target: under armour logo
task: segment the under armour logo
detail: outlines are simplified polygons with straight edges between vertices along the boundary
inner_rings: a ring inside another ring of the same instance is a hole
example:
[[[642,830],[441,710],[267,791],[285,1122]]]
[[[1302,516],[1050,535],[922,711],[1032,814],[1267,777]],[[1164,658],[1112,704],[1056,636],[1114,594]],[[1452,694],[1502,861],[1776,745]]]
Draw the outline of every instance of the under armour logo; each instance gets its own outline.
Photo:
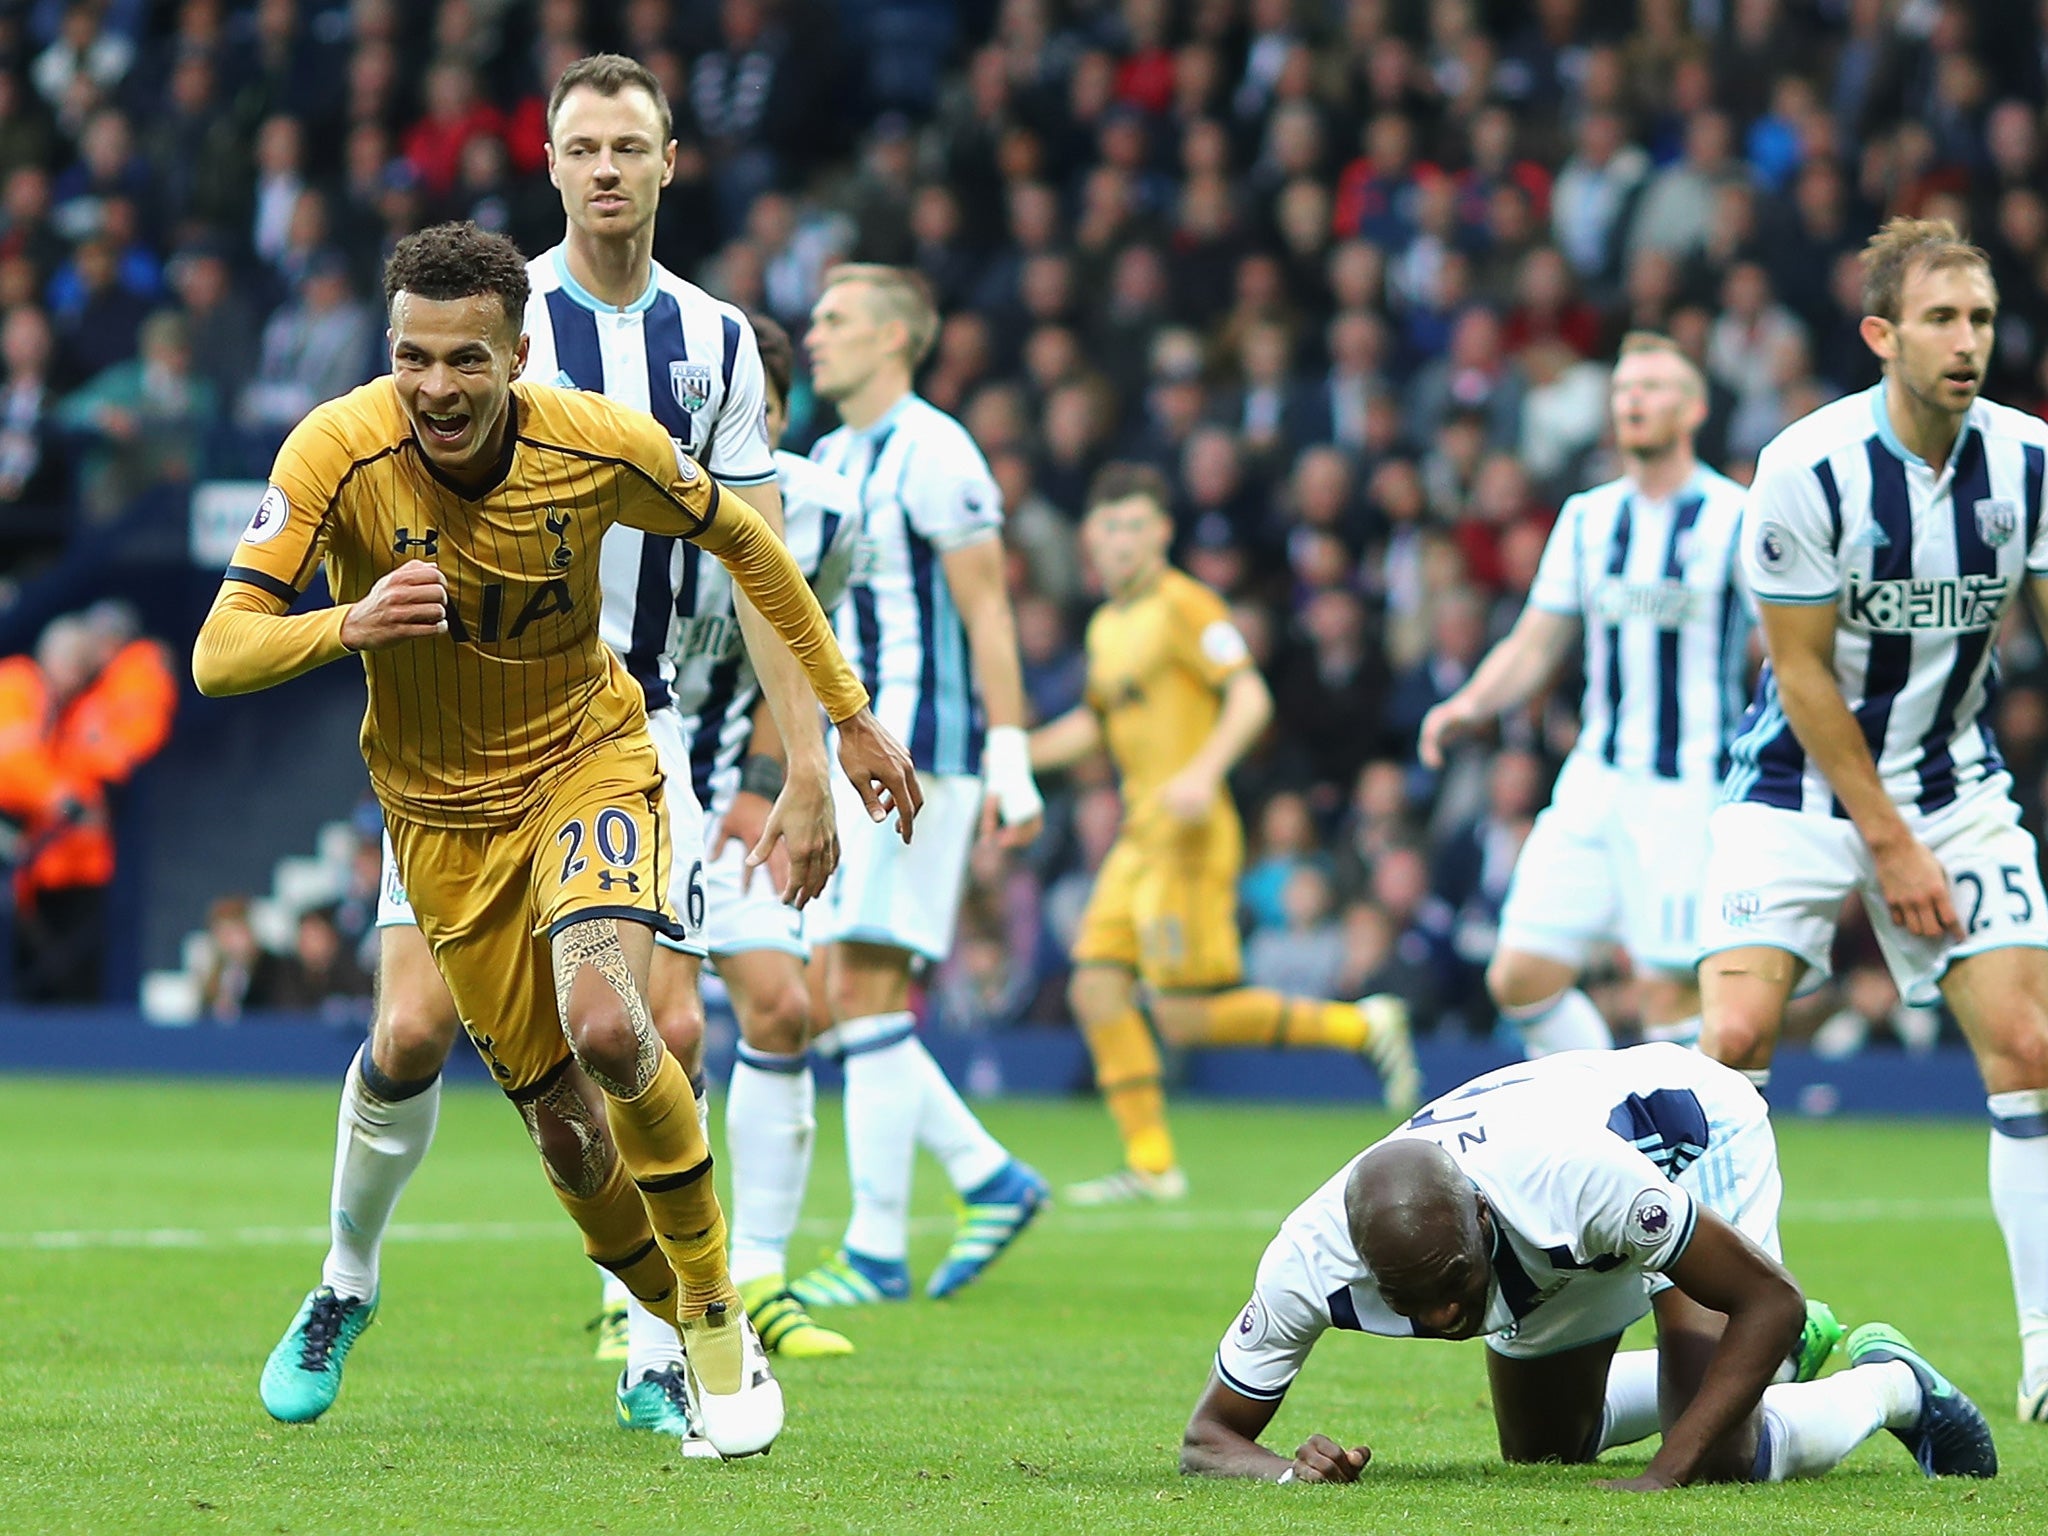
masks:
[[[557,569],[565,569],[572,563],[573,555],[566,536],[570,523],[569,515],[550,508],[544,520],[545,528],[558,539],[558,545],[551,557],[552,566]]]
[[[402,556],[412,549],[418,549],[425,558],[434,558],[438,551],[438,530],[430,527],[423,530],[423,537],[416,539],[411,537],[411,529],[407,526],[401,526],[396,529],[394,544],[395,552]]]
[[[598,878],[600,888],[607,892],[621,886],[636,895],[639,891],[637,871],[616,872],[608,870],[600,870]]]

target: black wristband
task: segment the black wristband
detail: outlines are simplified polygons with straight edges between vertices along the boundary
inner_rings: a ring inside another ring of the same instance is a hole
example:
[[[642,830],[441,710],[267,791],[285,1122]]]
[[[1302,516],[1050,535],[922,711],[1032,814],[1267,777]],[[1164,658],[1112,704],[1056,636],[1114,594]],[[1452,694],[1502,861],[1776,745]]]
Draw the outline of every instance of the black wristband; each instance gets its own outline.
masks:
[[[784,785],[786,776],[784,765],[772,757],[755,754],[747,757],[743,763],[738,787],[740,792],[755,794],[772,801],[778,797]]]

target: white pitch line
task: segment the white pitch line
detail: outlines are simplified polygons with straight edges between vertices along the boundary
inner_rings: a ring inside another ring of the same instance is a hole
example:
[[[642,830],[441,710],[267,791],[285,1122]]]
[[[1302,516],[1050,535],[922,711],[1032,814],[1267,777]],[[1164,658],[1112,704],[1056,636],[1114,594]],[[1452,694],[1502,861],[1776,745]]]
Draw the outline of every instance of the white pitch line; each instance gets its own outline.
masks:
[[[325,1246],[330,1236],[327,1227],[271,1225],[215,1229],[172,1227],[0,1232],[0,1251],[60,1252],[87,1249],[139,1250]],[[1991,1217],[1989,1201],[1981,1198],[1875,1198],[1787,1202],[1783,1212],[1787,1222],[1853,1225],[1915,1220],[1950,1221],[1982,1220]],[[1064,1212],[1056,1208],[1052,1216],[1059,1226],[1085,1232],[1135,1230],[1185,1232],[1276,1228],[1287,1212],[1280,1210],[1137,1209]],[[395,1223],[386,1231],[387,1242],[430,1244],[487,1244],[569,1239],[570,1231],[566,1218],[546,1221],[498,1222]],[[955,1223],[948,1217],[920,1217],[910,1223],[914,1235],[950,1232]],[[837,1219],[814,1218],[801,1223],[798,1231],[809,1236],[834,1236],[841,1228]]]

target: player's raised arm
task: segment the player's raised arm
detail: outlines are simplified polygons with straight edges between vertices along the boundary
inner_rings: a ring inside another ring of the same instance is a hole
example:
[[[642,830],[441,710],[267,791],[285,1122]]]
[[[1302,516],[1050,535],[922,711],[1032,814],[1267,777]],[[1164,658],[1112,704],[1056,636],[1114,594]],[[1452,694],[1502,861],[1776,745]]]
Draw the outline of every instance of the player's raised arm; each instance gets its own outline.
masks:
[[[1576,497],[1566,503],[1549,538],[1528,601],[1509,634],[1487,654],[1464,685],[1425,714],[1419,731],[1418,755],[1426,768],[1441,769],[1450,742],[1528,701],[1551,680],[1579,634],[1582,609],[1578,563],[1579,520],[1583,503]]]

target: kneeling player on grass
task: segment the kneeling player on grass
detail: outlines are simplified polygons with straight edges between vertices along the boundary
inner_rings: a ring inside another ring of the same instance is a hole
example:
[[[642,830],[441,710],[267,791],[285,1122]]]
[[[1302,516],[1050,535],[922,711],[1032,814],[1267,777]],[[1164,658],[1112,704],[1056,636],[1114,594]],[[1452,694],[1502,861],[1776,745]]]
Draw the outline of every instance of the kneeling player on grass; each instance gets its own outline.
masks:
[[[1807,1303],[1778,1259],[1779,1172],[1766,1106],[1742,1076],[1673,1044],[1653,1044],[1621,1052],[1569,1052],[1489,1074],[1436,1101],[1349,1164],[1289,1216],[1262,1259],[1252,1297],[1222,1341],[1210,1381],[1185,1430],[1180,1466],[1191,1473],[1305,1482],[1355,1482],[1373,1453],[1314,1434],[1289,1459],[1257,1444],[1314,1343],[1330,1328],[1415,1338],[1487,1338],[1489,1377],[1503,1458],[1582,1462],[1663,1429],[1662,1446],[1639,1476],[1605,1486],[1640,1492],[1706,1481],[1778,1481],[1824,1473],[1879,1428],[1892,1430],[1929,1476],[1994,1476],[1997,1456],[1983,1414],[1890,1327],[1870,1323],[1847,1338],[1851,1369],[1814,1380],[1843,1332],[1825,1306]],[[1616,1354],[1620,1333],[1654,1308],[1658,1348]]]

